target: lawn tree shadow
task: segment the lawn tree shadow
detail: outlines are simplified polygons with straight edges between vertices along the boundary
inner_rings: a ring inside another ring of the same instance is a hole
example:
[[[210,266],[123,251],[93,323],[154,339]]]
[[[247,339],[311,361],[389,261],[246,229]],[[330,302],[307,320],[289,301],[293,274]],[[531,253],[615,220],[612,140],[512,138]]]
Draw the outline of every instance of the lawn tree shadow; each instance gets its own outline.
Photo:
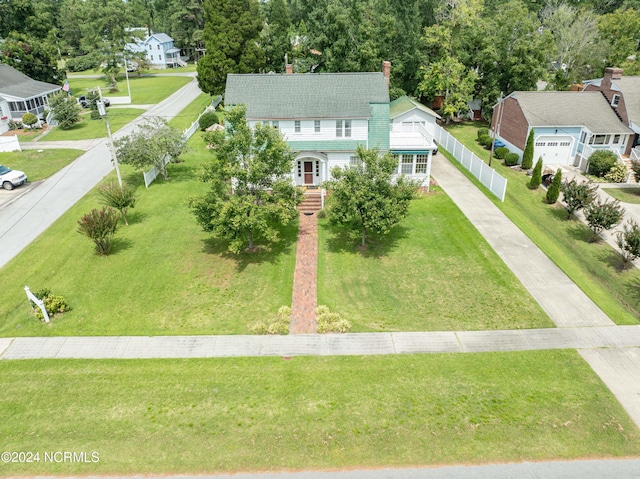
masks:
[[[408,228],[400,225],[393,227],[389,233],[384,235],[369,233],[366,239],[366,247],[361,247],[361,238],[360,233],[349,228],[330,224],[329,222],[324,222],[319,224],[319,228],[322,228],[326,233],[327,238],[326,243],[328,251],[334,253],[359,253],[364,257],[381,258],[397,248],[399,242],[407,238],[409,230]]]
[[[629,305],[636,313],[640,313],[639,309],[640,303],[640,276],[630,280],[626,287],[626,293],[624,297],[629,299],[628,303],[630,303]],[[636,268],[633,265],[632,268]]]
[[[133,242],[130,239],[118,237],[114,237],[112,241],[111,249],[109,255],[113,255],[129,249],[133,246]]]
[[[136,211],[135,208],[133,209],[129,209],[129,210],[126,215],[129,226],[142,223],[143,220],[148,216],[147,214],[140,211]],[[121,225],[125,228],[126,228],[127,225]]]
[[[278,240],[271,242],[267,242],[263,240],[256,241],[256,247],[255,251],[251,252],[245,250],[238,254],[230,252],[228,248],[230,242],[225,239],[218,238],[211,236],[203,240],[203,252],[207,254],[220,256],[226,259],[233,260],[236,264],[236,270],[241,273],[249,264],[259,264],[267,262],[273,264],[278,263],[279,256],[293,254],[292,251],[297,239],[298,227],[298,222],[296,221],[289,225],[279,227]]]

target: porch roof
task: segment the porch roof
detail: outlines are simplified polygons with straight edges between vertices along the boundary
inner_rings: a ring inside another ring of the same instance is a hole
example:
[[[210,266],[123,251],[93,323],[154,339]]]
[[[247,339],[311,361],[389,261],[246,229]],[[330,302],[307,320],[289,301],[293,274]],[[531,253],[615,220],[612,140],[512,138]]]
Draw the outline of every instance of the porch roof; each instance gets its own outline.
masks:
[[[431,150],[436,146],[431,138],[427,137],[418,131],[400,130],[395,130],[390,132],[390,150],[395,151],[426,151]]]
[[[22,100],[28,99],[49,94],[61,90],[61,86],[31,79],[31,78],[6,64],[0,64],[0,96],[7,96]]]

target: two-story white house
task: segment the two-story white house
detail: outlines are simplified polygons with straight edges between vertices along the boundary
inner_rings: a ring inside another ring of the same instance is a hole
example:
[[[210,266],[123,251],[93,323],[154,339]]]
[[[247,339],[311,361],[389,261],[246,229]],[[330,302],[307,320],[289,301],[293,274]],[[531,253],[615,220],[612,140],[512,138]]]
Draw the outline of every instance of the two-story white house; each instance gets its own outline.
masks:
[[[171,37],[164,33],[155,33],[148,36],[143,40],[139,40],[134,43],[127,43],[124,49],[132,53],[146,53],[146,61],[154,68],[163,69],[168,68],[172,68],[176,66],[185,66],[186,64],[180,57],[180,49],[176,48]]]
[[[388,90],[388,76],[381,73],[288,74],[228,74],[224,99],[227,106],[245,104],[248,124],[267,123],[281,131],[290,147],[296,154],[293,176],[297,186],[315,187],[331,177],[331,168],[355,166],[358,161],[355,155],[358,145],[392,152],[398,160],[398,172],[429,181],[431,154],[435,146],[429,126],[435,124],[436,114],[406,98],[390,104]],[[392,109],[396,115],[392,119]]]

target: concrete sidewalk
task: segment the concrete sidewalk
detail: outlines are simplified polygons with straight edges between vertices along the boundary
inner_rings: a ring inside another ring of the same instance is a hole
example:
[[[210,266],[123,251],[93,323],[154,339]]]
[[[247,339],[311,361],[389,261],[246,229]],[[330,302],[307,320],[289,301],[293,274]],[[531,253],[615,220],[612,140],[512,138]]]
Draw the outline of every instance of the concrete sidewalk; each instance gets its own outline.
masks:
[[[631,326],[478,331],[369,333],[337,334],[254,335],[214,336],[185,336],[37,337],[0,338],[0,360],[29,359],[84,359],[191,358],[283,356],[381,355],[398,354],[505,352],[534,350],[571,349],[589,350],[604,348],[640,348],[640,326]]]

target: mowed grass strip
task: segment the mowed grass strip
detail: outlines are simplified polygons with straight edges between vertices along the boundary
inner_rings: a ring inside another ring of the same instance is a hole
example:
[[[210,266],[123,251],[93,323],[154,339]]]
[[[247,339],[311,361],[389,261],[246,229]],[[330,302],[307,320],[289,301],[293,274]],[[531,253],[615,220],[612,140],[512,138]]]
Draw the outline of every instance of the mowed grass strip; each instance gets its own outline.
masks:
[[[635,204],[640,204],[640,188],[634,187],[636,188],[603,188],[603,192],[604,191],[614,198],[621,202]]]
[[[143,76],[139,77],[130,75],[129,79],[132,101],[133,104],[152,104],[159,103],[194,79],[189,76]],[[109,98],[128,95],[126,80],[123,75],[118,78],[118,91],[113,93],[109,92],[103,79],[99,78],[85,78],[69,77],[69,82],[72,94],[76,98],[86,93],[86,91],[95,89],[101,86],[103,96]]]
[[[352,322],[354,331],[413,331],[511,329],[542,327],[554,327],[551,321],[502,261],[446,194],[436,186],[429,195],[413,201],[408,217],[387,235],[370,239],[368,249],[363,252],[358,247],[358,241],[351,238],[342,230],[329,224],[328,220],[321,220],[319,229],[318,302],[343,315]]]
[[[505,201],[501,202],[468,173],[450,154],[444,152],[453,164],[479,187],[496,206],[500,209],[617,324],[637,324],[640,320],[640,270],[633,268],[623,271],[620,254],[604,242],[596,243],[588,243],[591,233],[587,226],[575,219],[568,220],[566,211],[559,203],[552,206],[545,203],[546,189],[529,190],[528,185],[530,178],[523,173],[504,166],[499,160],[494,160],[492,165],[498,173],[507,178],[508,182]],[[465,123],[448,127],[448,131],[484,160],[488,160],[489,152],[483,149],[475,142],[476,132],[483,124]]]
[[[50,132],[40,138],[39,141],[64,141],[83,140],[107,137],[106,123],[104,119],[100,118],[96,119],[91,119],[89,110],[85,110],[80,116],[80,121],[67,130],[64,130],[58,127],[52,127]],[[108,113],[111,132],[115,133],[121,128],[129,123],[142,114],[145,110],[134,108],[109,108]]]
[[[239,358],[188,360],[37,360],[0,362],[0,433],[4,451],[41,451],[69,451],[99,452],[98,463],[59,463],[3,464],[3,475],[183,473],[329,468],[413,466],[459,463],[498,462],[633,456],[640,454],[640,433],[616,400],[575,351],[546,351],[540,352],[352,357],[295,357],[287,362],[279,358]]]
[[[142,174],[124,166],[123,173],[127,180],[137,185],[138,203],[129,213],[129,227],[121,222],[111,255],[104,257],[96,256],[92,242],[77,232],[77,221],[85,214],[101,206],[97,188],[77,203],[44,233],[1,270],[2,284],[0,291],[0,336],[83,335],[248,334],[247,324],[276,313],[279,307],[291,304],[297,223],[284,229],[280,241],[255,253],[229,254],[225,241],[217,241],[201,230],[186,204],[189,195],[204,193],[208,186],[197,179],[197,171],[210,154],[198,132],[189,143],[194,149],[183,157],[184,162],[168,165],[169,181],[157,179],[148,190],[143,187]],[[73,309],[48,324],[40,323],[32,313],[23,289],[26,284],[34,291],[45,287],[66,298]],[[116,181],[112,173],[107,181]]]
[[[175,117],[168,122],[173,127],[182,131],[190,127],[191,125],[204,110],[207,106],[211,105],[212,99],[210,95],[205,93],[202,93],[186,107]]]
[[[49,149],[47,150],[26,150],[18,152],[10,152],[0,153],[0,164],[11,168],[11,169],[24,171],[27,175],[29,181],[32,182],[47,178],[73,161],[84,153],[82,150],[68,149]]]

